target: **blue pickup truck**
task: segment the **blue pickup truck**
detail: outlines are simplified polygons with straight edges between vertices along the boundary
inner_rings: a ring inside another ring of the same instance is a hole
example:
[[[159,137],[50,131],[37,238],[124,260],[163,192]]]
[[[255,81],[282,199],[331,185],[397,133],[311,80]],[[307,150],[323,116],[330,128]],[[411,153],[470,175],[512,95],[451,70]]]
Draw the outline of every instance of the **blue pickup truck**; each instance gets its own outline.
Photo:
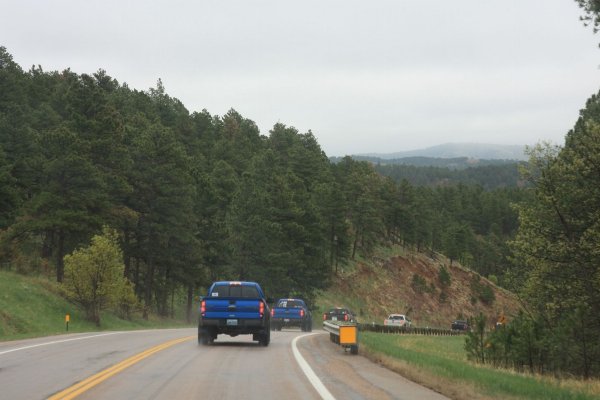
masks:
[[[254,340],[267,347],[270,341],[270,311],[268,305],[271,301],[266,298],[262,289],[256,282],[227,281],[218,281],[211,285],[206,296],[201,299],[198,332],[198,343],[204,345],[210,344],[216,339],[218,334],[226,334],[234,337],[241,334],[252,334]]]
[[[276,306],[271,309],[271,323],[273,328],[280,331],[283,327],[292,326],[300,327],[302,331],[312,332],[312,316],[308,308],[302,299],[284,298],[277,301]]]

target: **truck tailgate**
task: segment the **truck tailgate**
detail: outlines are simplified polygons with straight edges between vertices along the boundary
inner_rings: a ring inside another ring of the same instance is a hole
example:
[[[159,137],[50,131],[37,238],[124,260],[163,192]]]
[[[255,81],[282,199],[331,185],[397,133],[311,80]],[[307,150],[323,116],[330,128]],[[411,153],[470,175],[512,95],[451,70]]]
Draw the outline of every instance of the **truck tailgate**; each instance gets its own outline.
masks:
[[[286,318],[297,319],[301,318],[300,311],[302,310],[299,308],[286,308],[276,307],[278,308],[274,308],[274,310],[273,317],[278,318]]]
[[[261,317],[259,310],[261,301],[257,299],[231,299],[221,298],[219,299],[206,299],[206,311],[204,317],[210,319],[228,318],[251,319],[260,319]]]

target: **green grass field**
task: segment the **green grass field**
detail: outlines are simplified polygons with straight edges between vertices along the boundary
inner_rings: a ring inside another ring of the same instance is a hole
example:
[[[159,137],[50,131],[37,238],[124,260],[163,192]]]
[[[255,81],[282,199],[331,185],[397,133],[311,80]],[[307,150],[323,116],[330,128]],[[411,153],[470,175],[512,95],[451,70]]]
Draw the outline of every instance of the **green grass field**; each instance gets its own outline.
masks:
[[[393,359],[391,367],[419,382],[453,398],[530,399],[548,400],[553,399],[576,400],[600,399],[599,382],[588,382],[560,380],[547,377],[528,376],[510,371],[481,366],[467,361],[464,346],[464,336],[438,336],[394,335],[369,332],[361,332],[361,349],[367,350],[371,357],[386,355]]]
[[[80,332],[104,330],[123,330],[149,328],[176,327],[189,326],[181,321],[167,320],[152,317],[147,320],[137,317],[130,321],[121,319],[110,313],[103,313],[101,317],[101,328],[84,319],[84,314],[75,306],[58,295],[59,291],[57,284],[45,278],[37,278],[25,276],[6,271],[0,271],[0,341],[66,333],[65,315],[70,314],[69,332]]]

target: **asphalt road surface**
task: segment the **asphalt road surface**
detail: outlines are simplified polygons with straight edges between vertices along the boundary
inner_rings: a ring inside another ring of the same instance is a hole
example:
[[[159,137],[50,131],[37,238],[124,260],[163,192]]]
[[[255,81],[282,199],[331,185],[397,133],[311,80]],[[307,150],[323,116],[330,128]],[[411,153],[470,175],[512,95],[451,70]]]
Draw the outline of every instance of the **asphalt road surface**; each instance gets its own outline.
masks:
[[[252,341],[250,334],[232,338],[221,334],[212,346],[198,346],[195,329],[157,330],[76,334],[20,341],[0,342],[0,399],[115,399],[291,399],[447,399],[439,394],[418,385],[358,355],[352,355],[330,341],[327,333],[317,330],[310,335],[295,329],[271,332],[271,345],[263,347]]]

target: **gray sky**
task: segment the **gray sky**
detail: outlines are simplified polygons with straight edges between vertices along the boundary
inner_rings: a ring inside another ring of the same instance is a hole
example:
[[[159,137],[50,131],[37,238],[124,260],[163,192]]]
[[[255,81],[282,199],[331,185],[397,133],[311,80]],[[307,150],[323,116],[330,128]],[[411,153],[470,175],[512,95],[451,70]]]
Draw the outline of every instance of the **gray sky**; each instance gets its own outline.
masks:
[[[416,149],[449,142],[469,142],[503,144],[532,144],[545,139],[561,144],[589,96],[600,89],[600,35],[595,35],[578,20],[581,13],[574,0],[317,0],[218,0],[210,1],[46,0],[0,0],[0,42],[25,70],[38,63],[47,71],[69,69],[78,73],[92,73],[101,68],[118,81],[145,91],[161,78],[168,94],[181,100],[190,112],[206,109],[212,114],[222,115],[232,108],[256,122],[264,135],[278,121],[295,127],[302,133],[311,129],[328,156],[373,152],[386,153]]]

